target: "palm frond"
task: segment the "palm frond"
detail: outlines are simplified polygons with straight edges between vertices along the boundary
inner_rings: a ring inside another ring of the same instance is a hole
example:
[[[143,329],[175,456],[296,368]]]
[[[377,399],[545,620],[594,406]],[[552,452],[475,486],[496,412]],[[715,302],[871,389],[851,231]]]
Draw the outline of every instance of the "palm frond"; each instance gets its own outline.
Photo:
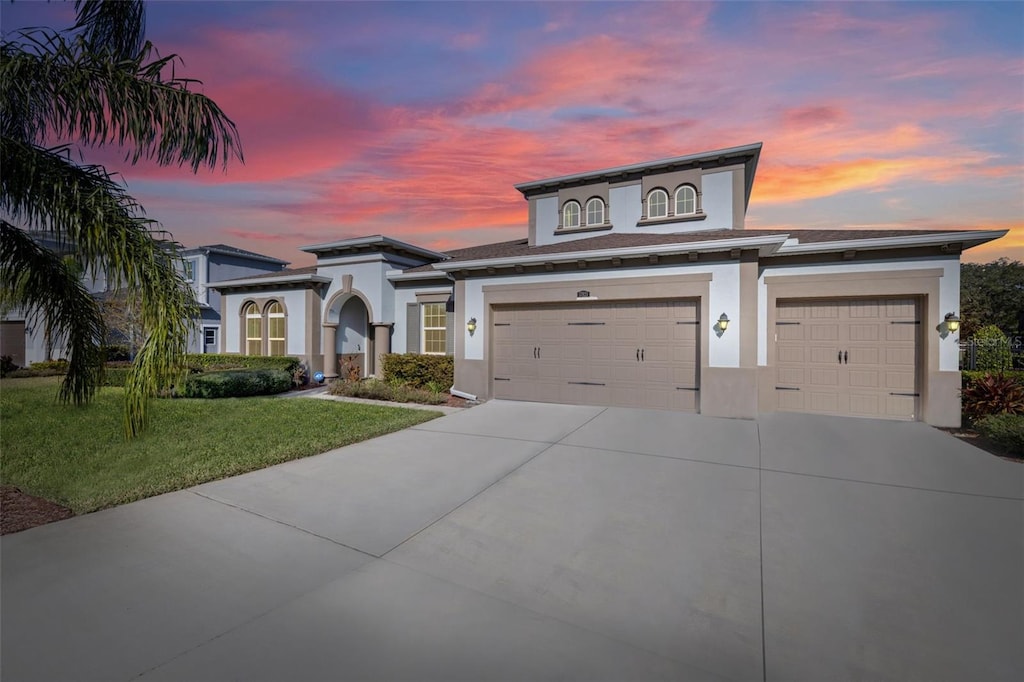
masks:
[[[198,312],[190,290],[175,265],[179,259],[176,247],[153,221],[146,219],[141,208],[101,166],[78,166],[66,158],[65,148],[45,149],[0,135],[0,155],[4,160],[4,171],[0,176],[0,209],[29,228],[46,231],[75,245],[77,261],[96,272],[102,272],[137,299],[142,327],[147,334],[126,383],[125,431],[130,437],[140,433],[146,424],[149,397],[174,383],[181,373],[192,321]]]
[[[97,52],[108,51],[120,58],[128,58],[136,55],[144,44],[145,24],[145,4],[138,0],[120,0],[116,2],[105,2],[101,0],[76,0],[77,23],[71,30],[83,30],[83,36],[88,44]]]
[[[130,149],[125,159],[134,163],[145,157],[162,165],[187,165],[196,173],[200,167],[226,166],[232,156],[243,159],[241,142],[235,125],[211,99],[188,88],[199,82],[191,79],[163,78],[163,72],[180,60],[174,55],[150,61],[153,46],[147,41],[133,58],[112,59],[109,53],[92,51],[82,35],[69,41],[56,32],[38,29],[18,34],[21,40],[0,42],[0,131],[11,137],[43,145],[48,137],[94,146],[114,144]]]
[[[0,297],[5,306],[16,306],[28,312],[30,317],[45,321],[51,333],[66,340],[69,353],[68,371],[61,386],[60,399],[81,405],[91,399],[100,380],[103,368],[100,346],[105,335],[105,328],[98,304],[83,285],[79,272],[59,255],[40,246],[27,233],[0,219],[0,281],[4,282]]]

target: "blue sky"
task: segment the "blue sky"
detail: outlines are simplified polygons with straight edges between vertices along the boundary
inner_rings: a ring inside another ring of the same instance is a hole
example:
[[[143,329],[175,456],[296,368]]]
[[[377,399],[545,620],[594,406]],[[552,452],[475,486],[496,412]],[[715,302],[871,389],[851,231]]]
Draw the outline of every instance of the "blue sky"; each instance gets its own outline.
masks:
[[[177,72],[204,81],[203,89],[238,124],[247,160],[220,174],[148,166],[118,167],[116,158],[98,157],[124,173],[130,192],[185,246],[223,242],[306,264],[300,245],[379,232],[439,250],[525,236],[526,204],[511,185],[533,179],[761,141],[764,147],[748,215],[749,228],[825,228],[1010,229],[1008,237],[967,254],[967,259],[1024,258],[1024,3],[680,3],[491,3],[203,2],[150,2],[147,34],[162,54],[178,53],[184,62]],[[18,1],[0,6],[4,34],[26,25],[70,26],[73,3]]]

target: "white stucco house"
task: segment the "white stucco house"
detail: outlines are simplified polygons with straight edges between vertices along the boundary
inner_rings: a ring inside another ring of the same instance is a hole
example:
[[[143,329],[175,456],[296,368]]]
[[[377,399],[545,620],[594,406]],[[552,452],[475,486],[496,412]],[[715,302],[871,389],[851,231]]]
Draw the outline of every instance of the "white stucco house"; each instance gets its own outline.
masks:
[[[762,145],[749,145],[516,184],[529,206],[524,238],[441,253],[378,235],[302,247],[316,256],[317,265],[208,284],[221,292],[221,350],[228,353],[297,355],[313,370],[337,377],[343,363],[355,364],[364,377],[380,372],[380,355],[394,351],[454,355],[456,393],[484,398],[648,407],[740,418],[780,410],[924,421],[941,426],[960,424],[958,341],[952,322],[959,312],[959,259],[962,251],[1003,236],[1004,231],[820,230],[746,229],[745,218]]]

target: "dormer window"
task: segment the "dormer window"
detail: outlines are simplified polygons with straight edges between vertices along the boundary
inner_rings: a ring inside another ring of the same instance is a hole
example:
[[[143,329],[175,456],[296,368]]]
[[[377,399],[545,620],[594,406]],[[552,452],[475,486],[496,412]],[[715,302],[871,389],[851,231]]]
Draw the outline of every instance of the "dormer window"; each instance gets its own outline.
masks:
[[[604,202],[599,198],[595,197],[590,199],[587,203],[586,207],[587,219],[587,226],[596,226],[603,225],[605,221],[604,217],[605,209]]]
[[[562,227],[566,229],[576,228],[580,227],[581,208],[579,203],[575,201],[568,201],[563,208],[563,218]]]
[[[697,197],[695,188],[689,185],[683,185],[676,190],[675,197],[675,215],[694,215],[697,211]]]
[[[668,195],[666,191],[662,189],[654,189],[649,194],[647,200],[647,218],[650,219],[664,218],[668,216]]]

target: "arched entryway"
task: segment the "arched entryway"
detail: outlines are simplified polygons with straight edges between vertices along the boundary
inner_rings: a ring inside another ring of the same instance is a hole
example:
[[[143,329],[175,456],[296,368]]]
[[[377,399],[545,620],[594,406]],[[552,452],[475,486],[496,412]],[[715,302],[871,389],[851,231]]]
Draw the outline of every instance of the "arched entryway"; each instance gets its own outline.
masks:
[[[362,294],[353,290],[336,294],[329,302],[324,317],[324,373],[326,377],[341,377],[361,378],[372,375],[375,369],[373,365],[374,355],[373,351],[374,339],[371,326],[372,310],[368,302]]]

